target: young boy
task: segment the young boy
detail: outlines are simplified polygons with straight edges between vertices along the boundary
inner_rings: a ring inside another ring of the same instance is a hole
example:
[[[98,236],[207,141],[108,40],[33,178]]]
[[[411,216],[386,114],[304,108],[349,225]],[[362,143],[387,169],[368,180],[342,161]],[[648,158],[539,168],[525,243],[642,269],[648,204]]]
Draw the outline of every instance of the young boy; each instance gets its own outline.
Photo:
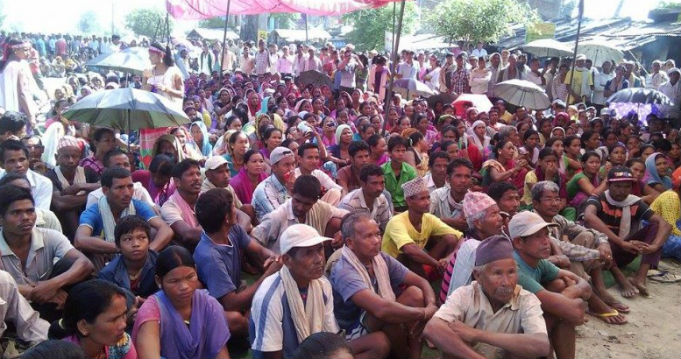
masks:
[[[388,146],[390,161],[384,164],[382,167],[385,177],[385,188],[391,195],[394,208],[396,213],[405,211],[407,207],[403,191],[401,185],[417,177],[417,174],[415,169],[404,161],[405,155],[408,145],[405,139],[398,136],[394,136],[389,139]]]
[[[154,251],[149,249],[151,226],[143,219],[135,214],[122,218],[116,226],[114,233],[116,246],[119,252],[98,274],[99,278],[109,281],[133,293],[136,297],[145,298],[159,290],[154,278],[156,261],[158,254]]]

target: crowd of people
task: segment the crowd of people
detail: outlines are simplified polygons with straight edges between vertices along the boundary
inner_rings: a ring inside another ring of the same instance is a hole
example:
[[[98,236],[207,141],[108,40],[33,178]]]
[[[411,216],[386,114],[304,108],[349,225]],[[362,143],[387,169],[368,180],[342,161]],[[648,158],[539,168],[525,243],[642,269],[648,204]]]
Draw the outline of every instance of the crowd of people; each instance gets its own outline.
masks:
[[[589,315],[610,325],[626,325],[632,297],[651,295],[646,281],[675,282],[681,277],[656,269],[663,256],[681,260],[681,138],[675,125],[679,123],[679,71],[672,60],[653,63],[651,76],[641,76],[634,63],[605,63],[598,69],[582,55],[576,56],[574,80],[567,78],[570,59],[540,60],[505,50],[489,55],[481,44],[471,51],[438,56],[404,51],[394,66],[379,53],[357,54],[352,47],[283,46],[244,43],[239,58],[229,48],[219,62],[207,42],[198,58],[187,60],[187,49],[148,43],[151,68],[130,80],[114,74],[75,76],[51,95],[53,108],[43,119],[35,109],[33,91],[39,91],[27,60],[31,51],[52,52],[51,39],[7,37],[0,69],[0,106],[0,291],[3,341],[11,340],[23,358],[65,357],[100,358],[226,358],[246,347],[254,358],[420,358],[425,344],[450,357],[475,358],[524,357],[575,358],[577,342],[575,330]],[[94,127],[62,114],[78,98],[129,85],[166,97],[190,118],[186,126],[127,134],[108,127]],[[609,94],[623,87],[656,87],[676,102],[639,119],[635,113],[619,116],[604,103]],[[390,77],[421,80],[443,94],[486,94],[494,105],[488,110],[393,94],[385,104]],[[494,83],[518,77],[545,88],[552,107],[536,110],[510,104],[494,95]],[[311,69],[329,74],[333,85],[303,85],[300,74]],[[79,42],[100,52],[121,49],[94,38]],[[603,272],[611,271],[620,294],[609,291]],[[65,46],[58,37],[54,50],[58,56]]]

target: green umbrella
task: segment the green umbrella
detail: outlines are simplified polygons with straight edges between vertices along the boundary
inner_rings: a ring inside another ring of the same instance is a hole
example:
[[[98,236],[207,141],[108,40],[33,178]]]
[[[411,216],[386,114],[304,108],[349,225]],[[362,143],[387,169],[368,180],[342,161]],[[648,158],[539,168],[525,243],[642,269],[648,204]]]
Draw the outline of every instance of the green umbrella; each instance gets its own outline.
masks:
[[[109,127],[128,132],[141,129],[179,126],[190,122],[185,113],[176,105],[166,98],[151,92],[129,88],[119,88],[121,89],[106,90],[88,95],[70,107],[63,115],[68,119],[101,127]]]
[[[90,69],[102,69],[136,74],[141,75],[144,70],[153,68],[149,58],[148,48],[138,47],[131,47],[118,52],[115,52],[101,55],[87,62],[85,66]]]

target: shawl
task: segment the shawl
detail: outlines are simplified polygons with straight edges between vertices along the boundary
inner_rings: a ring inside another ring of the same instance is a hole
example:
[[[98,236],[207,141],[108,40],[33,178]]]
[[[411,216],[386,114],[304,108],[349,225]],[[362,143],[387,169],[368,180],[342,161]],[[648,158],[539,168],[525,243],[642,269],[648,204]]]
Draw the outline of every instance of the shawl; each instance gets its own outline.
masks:
[[[98,206],[100,214],[102,218],[102,222],[103,226],[102,230],[102,234],[107,242],[114,243],[115,239],[114,231],[115,233],[116,222],[110,207],[106,196],[102,196],[98,201]],[[121,218],[128,215],[135,215],[136,211],[132,199],[129,206],[121,212],[120,217]]]
[[[190,126],[190,131],[192,126],[198,126],[202,134],[202,143],[195,143],[197,147],[201,153],[204,157],[210,157],[212,153],[212,145],[210,144],[208,131],[206,126],[204,122],[200,121],[194,121]]]
[[[395,302],[396,298],[390,282],[390,278],[388,268],[386,263],[380,252],[372,260],[373,269],[378,285],[378,294],[385,299]],[[351,249],[346,246],[341,247],[342,255],[361,277],[364,284],[374,292],[375,290],[368,272],[366,268]]]
[[[287,300],[296,332],[298,341],[300,343],[312,334],[323,331],[324,303],[322,281],[318,279],[310,281],[308,288],[306,303],[303,303],[298,286],[287,267],[283,266],[279,272],[286,295]]]
[[[658,155],[666,158],[664,154],[660,153],[654,153],[647,157],[645,162],[647,177],[647,184],[653,184],[658,183],[662,184],[665,188],[667,190],[672,188],[672,181],[670,177],[663,174],[658,173],[656,166],[656,162]]]
[[[622,201],[616,201],[611,197],[609,189],[604,192],[607,203],[610,205],[622,208],[622,216],[620,220],[619,231],[618,236],[623,239],[629,235],[631,228],[631,213],[630,206],[640,201],[639,197],[630,194],[627,198]]]

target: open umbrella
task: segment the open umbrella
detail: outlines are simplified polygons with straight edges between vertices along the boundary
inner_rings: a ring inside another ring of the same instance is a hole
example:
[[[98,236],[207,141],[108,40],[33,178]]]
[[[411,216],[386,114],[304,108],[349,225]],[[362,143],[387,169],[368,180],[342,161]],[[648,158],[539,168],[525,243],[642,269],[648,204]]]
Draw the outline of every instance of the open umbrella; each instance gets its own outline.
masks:
[[[623,52],[609,44],[604,40],[589,40],[591,41],[580,42],[578,45],[578,53],[583,54],[593,62],[594,66],[600,66],[605,60],[613,60],[617,63],[621,62],[624,58]]]
[[[614,110],[618,117],[623,117],[628,115],[633,112],[637,114],[640,123],[647,125],[647,118],[648,114],[654,114],[661,115],[661,111],[664,107],[673,105],[672,100],[662,92],[648,88],[625,88],[610,96],[607,100],[610,108]]]
[[[475,107],[478,111],[483,112],[487,112],[491,109],[493,105],[489,99],[486,95],[476,94],[460,94],[453,102],[457,114],[464,114],[464,105],[469,103],[469,106]]]
[[[103,69],[136,74],[141,75],[143,71],[152,67],[149,57],[148,49],[141,47],[130,47],[118,52],[100,55],[86,63],[85,66],[91,69]]]
[[[436,103],[440,102],[441,103],[445,104],[449,104],[456,99],[456,95],[449,93],[440,93],[435,95],[434,95],[427,98],[427,102],[429,106],[429,107],[434,108]]]
[[[70,107],[63,115],[68,119],[90,124],[94,126],[110,127],[128,132],[140,129],[179,126],[190,122],[185,113],[168,99],[152,92],[130,88],[121,88],[112,90],[106,90],[88,95]]]
[[[310,70],[301,73],[300,76],[299,81],[305,86],[312,84],[313,86],[318,87],[325,85],[332,87],[333,83],[330,77],[323,73],[315,70]]]
[[[574,52],[564,43],[560,42],[553,39],[541,39],[532,41],[524,45],[520,46],[523,50],[523,51],[531,54],[537,57],[556,57],[571,56]]]
[[[410,93],[416,94],[419,96],[428,97],[434,95],[434,91],[427,86],[426,84],[415,79],[410,78],[408,79],[400,79],[394,81],[394,87],[402,89],[407,91],[407,96],[408,98]]]
[[[516,106],[523,106],[528,109],[539,110],[550,107],[550,101],[545,91],[534,83],[524,80],[513,79],[498,83],[494,87],[494,95]]]

